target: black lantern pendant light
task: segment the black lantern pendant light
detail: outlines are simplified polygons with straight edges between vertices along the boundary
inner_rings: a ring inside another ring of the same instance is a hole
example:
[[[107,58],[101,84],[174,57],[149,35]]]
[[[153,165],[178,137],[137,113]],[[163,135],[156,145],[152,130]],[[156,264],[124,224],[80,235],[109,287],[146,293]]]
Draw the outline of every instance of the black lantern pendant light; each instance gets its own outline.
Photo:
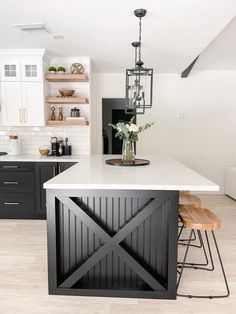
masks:
[[[147,11],[144,9],[138,9],[134,11],[135,16],[139,18],[139,42],[133,42],[132,45],[135,49],[135,67],[131,69],[126,69],[126,114],[144,114],[146,109],[152,107],[152,102],[153,80],[153,69],[143,67],[145,66],[141,58],[141,36],[142,28],[141,19],[145,16]]]

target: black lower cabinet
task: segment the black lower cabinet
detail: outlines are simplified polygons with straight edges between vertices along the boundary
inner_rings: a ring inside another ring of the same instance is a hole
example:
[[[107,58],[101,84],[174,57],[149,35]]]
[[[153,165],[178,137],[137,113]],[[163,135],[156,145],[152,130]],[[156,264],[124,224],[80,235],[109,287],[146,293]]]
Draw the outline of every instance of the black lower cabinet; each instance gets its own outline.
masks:
[[[54,177],[58,172],[58,167],[56,162],[39,162],[37,163],[36,164],[36,212],[37,217],[40,218],[45,219],[46,217],[46,192],[43,188],[43,184],[47,181]]]
[[[43,184],[50,179],[74,165],[74,162],[6,162],[0,162],[0,219],[46,219],[46,192],[43,188]]]

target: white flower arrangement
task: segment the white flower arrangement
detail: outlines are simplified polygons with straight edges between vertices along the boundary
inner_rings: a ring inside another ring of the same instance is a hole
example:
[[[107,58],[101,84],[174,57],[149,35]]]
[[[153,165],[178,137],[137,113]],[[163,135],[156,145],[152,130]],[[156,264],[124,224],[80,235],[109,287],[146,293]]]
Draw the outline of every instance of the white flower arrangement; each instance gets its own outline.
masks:
[[[115,136],[122,140],[128,140],[134,142],[138,141],[138,134],[151,127],[154,123],[155,122],[148,123],[140,127],[139,127],[134,123],[133,122],[135,118],[136,117],[132,117],[129,123],[120,122],[114,125],[115,124],[109,124],[109,126],[110,126],[117,131]]]

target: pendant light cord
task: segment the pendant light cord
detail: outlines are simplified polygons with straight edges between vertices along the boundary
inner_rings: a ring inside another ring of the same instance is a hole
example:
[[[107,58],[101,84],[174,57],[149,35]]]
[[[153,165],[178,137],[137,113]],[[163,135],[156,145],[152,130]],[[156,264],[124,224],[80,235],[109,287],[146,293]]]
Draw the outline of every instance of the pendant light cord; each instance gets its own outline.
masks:
[[[141,24],[141,19],[142,19],[140,16],[139,21],[139,44],[140,42],[139,49],[139,61],[141,61],[141,29],[142,25]]]

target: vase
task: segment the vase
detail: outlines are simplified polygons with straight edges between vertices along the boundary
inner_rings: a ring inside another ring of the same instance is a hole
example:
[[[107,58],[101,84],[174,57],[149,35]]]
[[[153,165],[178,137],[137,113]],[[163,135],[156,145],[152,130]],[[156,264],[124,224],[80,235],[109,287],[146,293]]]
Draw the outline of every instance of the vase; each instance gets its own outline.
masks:
[[[122,162],[125,163],[133,163],[135,159],[134,150],[134,142],[129,140],[123,140],[122,151]]]

